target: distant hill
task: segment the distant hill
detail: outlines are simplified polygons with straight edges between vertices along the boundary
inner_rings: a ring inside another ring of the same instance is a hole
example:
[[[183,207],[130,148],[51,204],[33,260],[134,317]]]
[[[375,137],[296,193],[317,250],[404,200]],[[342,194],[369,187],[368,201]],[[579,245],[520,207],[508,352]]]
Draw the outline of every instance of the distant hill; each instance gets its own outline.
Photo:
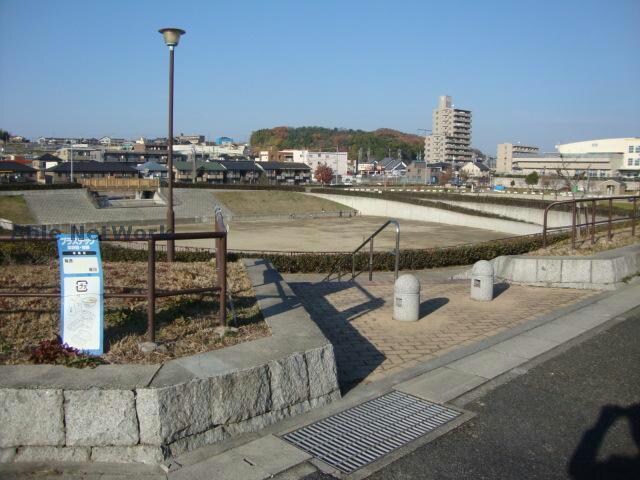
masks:
[[[399,148],[403,159],[408,160],[414,160],[419,152],[424,150],[424,137],[384,128],[370,132],[359,130],[317,127],[289,127],[283,126],[254,131],[251,136],[250,143],[254,153],[263,150],[301,149],[333,151],[338,147],[342,151],[348,151],[350,160],[358,158],[358,151],[362,147],[363,159],[367,159],[367,150],[370,149],[372,159],[381,159],[391,154],[395,159]]]

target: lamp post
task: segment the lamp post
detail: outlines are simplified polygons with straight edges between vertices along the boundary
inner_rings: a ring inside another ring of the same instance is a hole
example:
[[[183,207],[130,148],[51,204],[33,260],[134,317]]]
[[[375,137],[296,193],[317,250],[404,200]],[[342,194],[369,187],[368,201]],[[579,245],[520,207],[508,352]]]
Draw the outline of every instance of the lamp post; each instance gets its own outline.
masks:
[[[167,199],[168,205],[166,222],[168,231],[172,233],[175,231],[175,219],[173,205],[173,104],[174,82],[174,48],[178,45],[181,35],[186,33],[184,30],[176,28],[163,28],[158,31],[163,35],[165,43],[169,48],[169,96],[168,119],[168,152],[167,156],[168,178],[168,194]],[[173,262],[174,258],[175,246],[173,240],[167,240],[167,261]]]

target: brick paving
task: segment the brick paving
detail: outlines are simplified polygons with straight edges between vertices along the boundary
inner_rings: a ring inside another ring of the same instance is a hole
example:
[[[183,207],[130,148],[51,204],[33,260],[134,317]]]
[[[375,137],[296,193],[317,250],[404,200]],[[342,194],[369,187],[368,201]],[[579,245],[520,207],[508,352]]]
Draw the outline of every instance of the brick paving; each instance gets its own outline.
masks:
[[[451,281],[435,283],[423,283],[421,298],[420,319],[416,322],[399,322],[392,319],[393,306],[392,299],[394,285],[390,282],[326,282],[306,281],[298,274],[287,279],[292,289],[334,346],[340,381],[344,388],[356,382],[371,382],[389,373],[414,366],[460,346],[477,342],[533,318],[546,314],[595,294],[593,291],[531,287],[501,284],[496,286],[497,297],[491,302],[479,302],[469,299],[469,281]]]

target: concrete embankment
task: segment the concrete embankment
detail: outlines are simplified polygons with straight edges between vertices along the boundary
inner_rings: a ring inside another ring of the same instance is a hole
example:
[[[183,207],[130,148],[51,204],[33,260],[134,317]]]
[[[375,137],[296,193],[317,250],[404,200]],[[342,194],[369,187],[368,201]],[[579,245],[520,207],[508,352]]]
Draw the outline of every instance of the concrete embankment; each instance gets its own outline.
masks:
[[[502,232],[513,235],[522,235],[533,234],[542,232],[540,226],[516,221],[479,216],[430,207],[389,200],[382,198],[376,198],[329,194],[322,194],[308,193],[307,195],[319,196],[342,204],[357,210],[363,215],[367,215],[418,221],[432,222],[471,227]]]

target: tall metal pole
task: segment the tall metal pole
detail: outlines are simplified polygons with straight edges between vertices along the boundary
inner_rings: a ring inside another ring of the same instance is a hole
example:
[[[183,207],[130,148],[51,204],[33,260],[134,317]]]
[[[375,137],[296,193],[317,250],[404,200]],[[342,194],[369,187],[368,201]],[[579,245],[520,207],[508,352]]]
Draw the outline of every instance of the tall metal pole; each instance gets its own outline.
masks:
[[[174,84],[174,45],[169,46],[170,55],[169,64],[169,98],[168,131],[168,155],[167,159],[168,169],[168,194],[167,199],[168,203],[167,212],[167,230],[171,233],[175,233],[175,219],[173,205],[173,106]],[[174,262],[174,255],[175,247],[174,240],[167,240],[167,262]]]

